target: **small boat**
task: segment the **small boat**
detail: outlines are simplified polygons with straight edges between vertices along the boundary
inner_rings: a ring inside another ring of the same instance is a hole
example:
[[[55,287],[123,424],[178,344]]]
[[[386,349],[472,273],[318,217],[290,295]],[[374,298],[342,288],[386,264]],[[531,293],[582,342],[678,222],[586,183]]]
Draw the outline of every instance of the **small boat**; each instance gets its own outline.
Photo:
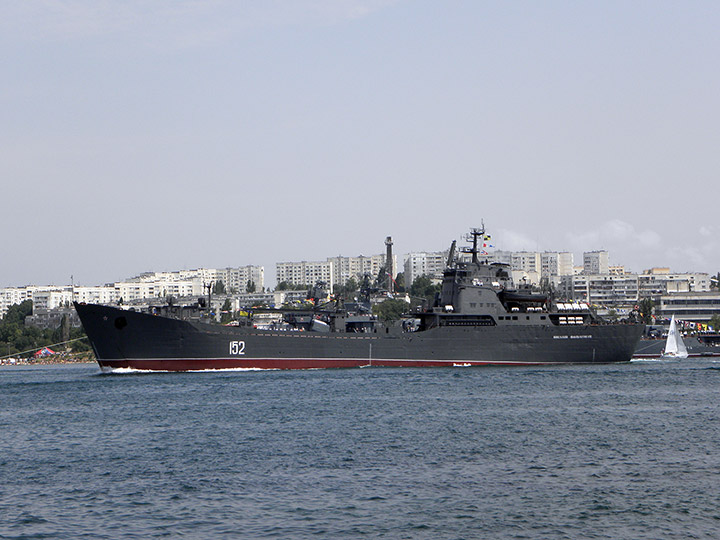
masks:
[[[683,359],[688,357],[688,352],[684,343],[681,335],[678,330],[674,315],[673,314],[671,321],[665,347],[662,356],[664,358],[678,358]]]

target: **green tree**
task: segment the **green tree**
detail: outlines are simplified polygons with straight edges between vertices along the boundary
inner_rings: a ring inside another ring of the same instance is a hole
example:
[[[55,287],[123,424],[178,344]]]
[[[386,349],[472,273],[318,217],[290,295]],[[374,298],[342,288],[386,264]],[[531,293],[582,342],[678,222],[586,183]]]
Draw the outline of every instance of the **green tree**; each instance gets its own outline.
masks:
[[[712,327],[714,332],[720,332],[720,314],[714,314],[709,321],[709,325]]]
[[[638,308],[638,312],[640,317],[640,321],[647,325],[652,324],[652,316],[654,308],[654,301],[650,298],[643,298],[639,303]]]
[[[438,285],[433,284],[429,276],[423,275],[416,278],[410,288],[410,295],[415,298],[413,299],[422,300],[428,305],[433,305],[437,293],[441,291],[441,285],[437,284]]]
[[[254,281],[252,280],[248,280],[246,287],[246,291],[249,293],[255,293],[256,291],[256,285]]]
[[[400,319],[402,315],[409,310],[409,304],[402,300],[388,299],[373,306],[372,311],[381,321],[386,322],[394,321]]]
[[[355,277],[350,277],[346,282],[344,285],[344,290],[346,293],[350,293],[358,291],[359,285]]]
[[[221,308],[221,323],[226,324],[232,320],[232,305],[229,298],[226,298]]]
[[[224,294],[226,293],[226,289],[224,284],[222,280],[219,280],[214,283],[212,291],[213,294]]]
[[[404,272],[401,272],[397,274],[395,281],[395,288],[396,292],[405,292],[406,290],[405,277]]]

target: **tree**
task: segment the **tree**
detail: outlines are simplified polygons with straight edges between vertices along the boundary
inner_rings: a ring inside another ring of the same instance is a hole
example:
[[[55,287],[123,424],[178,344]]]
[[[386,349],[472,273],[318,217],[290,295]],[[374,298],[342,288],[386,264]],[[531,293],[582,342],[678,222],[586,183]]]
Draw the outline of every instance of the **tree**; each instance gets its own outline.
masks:
[[[344,285],[344,291],[347,293],[355,292],[359,289],[359,285],[357,281],[354,277],[350,277],[346,282]]]
[[[397,274],[395,281],[395,288],[396,292],[406,292],[405,276],[403,272],[401,272]]]
[[[221,323],[224,324],[229,323],[232,318],[232,305],[229,298],[226,298],[221,308]]]
[[[408,303],[402,300],[388,299],[373,306],[372,311],[381,321],[386,322],[394,321],[400,319],[402,315],[408,311],[409,307]]]
[[[714,332],[720,332],[720,315],[718,314],[714,314],[711,318],[708,325],[712,327]]]
[[[647,325],[652,324],[652,315],[654,307],[654,301],[650,298],[644,298],[639,302],[638,311],[640,318],[641,322]]]
[[[299,284],[295,284],[285,281],[281,281],[283,282],[278,283],[276,287],[276,291],[295,290],[301,290],[308,289],[308,285]]]
[[[434,285],[429,276],[423,275],[416,278],[410,288],[410,295],[418,299],[422,299],[429,305],[433,305],[437,293],[441,291],[441,285]]]
[[[386,266],[382,266],[378,272],[378,274],[375,280],[374,285],[379,288],[384,288],[388,291],[390,289],[389,284],[389,278]]]
[[[249,293],[253,293],[256,292],[256,286],[254,281],[252,280],[248,280],[246,287],[246,291]]]
[[[214,283],[212,291],[213,294],[224,294],[226,293],[226,289],[224,284],[222,280],[219,280]]]

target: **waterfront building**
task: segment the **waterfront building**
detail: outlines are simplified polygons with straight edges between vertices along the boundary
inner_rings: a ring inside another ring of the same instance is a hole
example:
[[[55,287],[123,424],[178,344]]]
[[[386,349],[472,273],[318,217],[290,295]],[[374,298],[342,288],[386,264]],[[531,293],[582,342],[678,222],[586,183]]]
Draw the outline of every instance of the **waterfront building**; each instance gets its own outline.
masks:
[[[661,295],[669,294],[695,292],[710,292],[710,276],[706,273],[671,273],[669,268],[653,268],[645,271],[638,276],[640,293],[640,297],[657,297]]]
[[[655,315],[659,317],[670,318],[673,314],[678,319],[687,321],[707,323],[711,319],[713,315],[720,314],[720,293],[715,292],[686,292],[664,295],[660,296],[659,303],[655,309]]]
[[[638,278],[636,274],[619,275],[603,274],[581,274],[570,276],[562,276],[559,282],[558,292],[564,299],[586,302],[593,305],[608,307],[616,307],[636,304],[639,298]]]

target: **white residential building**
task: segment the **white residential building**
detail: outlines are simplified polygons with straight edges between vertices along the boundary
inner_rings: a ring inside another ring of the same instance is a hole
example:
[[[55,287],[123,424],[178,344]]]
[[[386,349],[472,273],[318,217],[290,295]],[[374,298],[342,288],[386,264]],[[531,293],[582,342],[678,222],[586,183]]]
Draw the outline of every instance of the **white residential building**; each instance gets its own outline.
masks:
[[[586,302],[600,306],[614,307],[632,304],[636,304],[639,298],[638,276],[634,274],[619,275],[601,274],[582,274],[578,275],[561,277],[558,292],[566,299]]]
[[[669,268],[652,268],[639,275],[639,279],[640,293],[641,297],[650,297],[677,293],[710,292],[710,276],[706,273],[671,273]]]
[[[282,262],[276,263],[277,273],[277,283],[285,282],[298,285],[313,285],[319,282],[323,282],[327,284],[332,288],[335,282],[332,262],[330,260],[322,262],[303,261],[299,262]]]
[[[583,253],[583,273],[590,275],[600,275],[609,274],[609,253],[606,251],[593,251]]]
[[[34,309],[50,310],[69,305],[74,301],[89,303],[112,304],[120,301],[129,302],[156,298],[196,296],[205,295],[204,284],[222,280],[228,290],[233,287],[240,292],[245,292],[249,281],[254,282],[258,291],[264,287],[264,268],[260,266],[248,266],[239,268],[185,270],[176,272],[148,272],[127,280],[103,286],[64,286],[60,287],[48,286],[37,286],[17,287],[0,289],[0,318],[4,317],[9,307],[27,300],[32,300]]]
[[[539,252],[529,252],[522,251],[518,252],[513,252],[511,265],[513,270],[518,270],[530,273],[536,273],[539,275],[541,272],[541,256]]]
[[[383,254],[380,255],[349,257],[340,256],[328,258],[327,261],[331,263],[333,268],[333,272],[334,284],[345,284],[350,278],[354,278],[357,282],[361,282],[365,275],[370,275],[374,280],[378,275],[380,271],[385,265],[386,256]],[[393,263],[396,268],[396,257],[393,255]],[[282,281],[278,276],[278,282]]]
[[[574,259],[573,253],[569,252],[543,252],[541,255],[541,276],[549,278],[555,276],[562,276],[573,275]]]
[[[12,287],[8,288],[0,289],[0,318],[3,318],[7,312],[10,306],[19,304],[28,299],[32,299],[32,291],[27,287]]]
[[[408,254],[404,264],[404,276],[406,286],[411,286],[416,279],[421,276],[427,276],[433,279],[441,279],[447,264],[447,259],[449,254],[449,250],[438,252],[417,252]]]

